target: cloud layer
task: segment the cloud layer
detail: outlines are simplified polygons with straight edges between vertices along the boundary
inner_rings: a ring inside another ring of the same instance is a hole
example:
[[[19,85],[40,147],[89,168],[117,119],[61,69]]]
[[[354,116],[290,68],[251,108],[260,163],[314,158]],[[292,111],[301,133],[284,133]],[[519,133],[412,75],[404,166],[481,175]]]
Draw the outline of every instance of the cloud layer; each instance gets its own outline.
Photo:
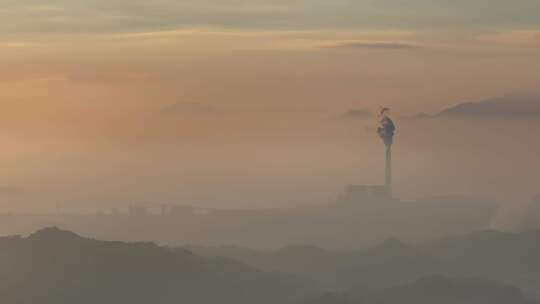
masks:
[[[331,47],[342,49],[375,49],[390,50],[394,50],[413,49],[421,46],[411,43],[401,42],[364,42],[359,41],[355,42],[349,42],[339,43]]]
[[[0,13],[1,33],[67,32],[123,32],[206,26],[259,29],[315,29],[328,28],[355,29],[378,28],[426,28],[487,27],[519,28],[539,26],[540,22],[537,13],[540,9],[540,2],[533,0],[518,0],[514,1],[498,0],[463,0],[448,2],[417,0],[410,0],[397,3],[393,1],[366,1],[344,0],[329,1],[307,0],[290,1],[280,0],[276,1],[262,0],[255,1],[227,0],[174,1],[170,0],[147,1],[137,0],[61,0],[49,1],[45,4],[37,0],[23,1],[5,0]]]

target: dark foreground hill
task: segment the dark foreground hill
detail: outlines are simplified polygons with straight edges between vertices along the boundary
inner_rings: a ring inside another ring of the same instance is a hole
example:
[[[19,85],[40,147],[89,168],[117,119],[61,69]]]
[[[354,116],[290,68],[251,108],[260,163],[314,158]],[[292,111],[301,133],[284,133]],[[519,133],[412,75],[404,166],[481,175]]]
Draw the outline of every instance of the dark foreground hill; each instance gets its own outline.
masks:
[[[455,280],[440,276],[429,276],[409,284],[391,288],[369,289],[352,289],[342,293],[330,293],[298,303],[303,304],[418,304],[529,304],[535,304],[540,303],[526,297],[519,289],[492,281],[469,279],[459,280]]]
[[[185,250],[174,250],[147,243],[137,243],[107,242],[84,238],[72,233],[54,228],[49,228],[37,232],[25,238],[17,236],[0,238],[0,298],[2,303],[21,304],[41,304],[45,303],[64,304],[83,304],[87,303],[116,304],[181,303],[185,304],[228,303],[286,303],[298,296],[298,286],[292,287],[286,279],[267,274],[226,258],[205,258],[197,256]]]

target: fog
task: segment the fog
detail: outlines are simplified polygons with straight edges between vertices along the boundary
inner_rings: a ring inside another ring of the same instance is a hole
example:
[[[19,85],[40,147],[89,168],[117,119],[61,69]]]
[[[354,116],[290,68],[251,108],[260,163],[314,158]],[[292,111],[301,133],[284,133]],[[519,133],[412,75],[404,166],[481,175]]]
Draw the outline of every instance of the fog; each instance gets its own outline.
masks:
[[[7,304],[75,303],[296,304],[406,303],[425,304],[536,304],[540,298],[540,187],[540,143],[537,139],[540,128],[540,25],[538,0],[457,0],[453,1],[311,0],[279,1],[207,0],[83,0],[25,1],[3,0],[0,17],[0,299]]]
[[[76,132],[52,139],[46,132],[38,138],[6,138],[5,142],[10,148],[2,151],[2,161],[5,171],[1,183],[6,187],[16,187],[19,191],[4,191],[3,211],[54,211],[58,207],[65,211],[82,211],[91,212],[107,210],[111,207],[125,208],[127,204],[137,202],[171,203],[219,207],[288,207],[300,204],[312,204],[332,201],[347,184],[380,184],[384,179],[384,150],[375,133],[376,120],[369,118],[351,121],[337,118],[339,114],[315,113],[254,113],[255,118],[239,121],[235,113],[207,113],[173,114],[163,118],[161,113],[129,118],[130,134],[94,134]],[[540,148],[533,135],[539,130],[540,125],[535,118],[517,119],[448,120],[436,118],[420,120],[397,118],[398,128],[394,150],[395,191],[401,198],[420,198],[433,195],[468,195],[495,199],[506,205],[532,198],[536,193],[538,168],[535,160]],[[214,128],[219,128],[220,134],[210,134]]]

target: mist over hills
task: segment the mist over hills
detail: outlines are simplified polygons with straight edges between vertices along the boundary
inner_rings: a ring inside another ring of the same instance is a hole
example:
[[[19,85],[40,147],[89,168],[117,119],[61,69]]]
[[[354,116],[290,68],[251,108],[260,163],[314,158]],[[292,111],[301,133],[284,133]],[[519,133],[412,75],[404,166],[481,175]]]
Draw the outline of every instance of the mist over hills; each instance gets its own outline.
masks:
[[[193,252],[208,256],[228,256],[264,270],[290,273],[316,281],[327,288],[352,288],[356,286],[379,288],[404,284],[432,274],[441,274],[453,277],[473,277],[491,279],[518,286],[534,293],[540,294],[540,271],[537,266],[537,258],[540,254],[540,231],[517,233],[507,233],[496,231],[481,231],[468,234],[419,243],[407,244],[395,239],[391,239],[366,249],[350,251],[331,251],[318,248],[300,247],[283,249],[271,252],[242,251],[238,247],[234,251],[222,248],[198,247],[189,247]]]
[[[0,304],[540,304],[540,0],[25,0],[0,0],[0,102],[0,144]]]
[[[179,205],[171,205],[167,213],[160,210],[153,214],[140,210],[141,213],[125,214],[58,214],[38,216],[10,215],[0,215],[0,229],[5,233],[28,233],[46,226],[58,226],[90,236],[108,240],[141,241],[152,241],[173,246],[185,244],[220,245],[235,245],[253,248],[275,248],[297,244],[306,244],[331,248],[353,248],[391,237],[415,241],[431,239],[448,235],[460,234],[488,228],[498,208],[493,201],[463,197],[451,197],[444,199],[432,199],[425,201],[402,201],[397,199],[346,192],[336,202],[311,206],[302,206],[291,208],[253,209],[216,209]]]
[[[374,289],[358,288],[348,290],[342,293],[328,293],[317,298],[304,301],[300,304],[361,304],[365,303],[392,304],[398,303],[409,304],[430,304],[434,303],[441,304],[463,304],[467,303],[472,304],[528,304],[539,303],[524,295],[519,289],[492,281],[473,279],[451,279],[441,276],[428,276],[411,283],[395,287]]]
[[[222,247],[200,247],[192,246],[187,248],[191,251],[204,256],[226,256],[267,271],[293,274],[318,283],[322,288],[333,289],[353,288],[357,286],[372,287],[383,287],[405,283],[433,273],[439,273],[445,269],[443,262],[425,254],[413,247],[394,239],[363,250],[345,251],[331,251],[315,247],[301,246],[291,246],[270,252],[246,250],[242,251],[238,247],[234,252]]]
[[[540,232],[515,234],[487,231],[410,245],[395,239],[389,239],[376,246],[367,249],[344,252],[326,250],[311,246],[291,246],[272,252],[266,252],[234,247],[211,248],[191,246],[189,250],[161,247],[151,243],[130,243],[89,239],[68,231],[48,227],[26,237],[12,236],[0,238],[0,298],[7,303],[27,304],[50,303],[183,303],[187,304],[240,303],[264,303],[339,304],[352,303],[416,303],[533,304],[529,293],[540,286],[540,273],[536,266],[536,258],[540,252]],[[469,277],[482,279],[456,279]]]
[[[227,258],[203,258],[181,249],[171,249],[148,243],[129,243],[100,241],[81,237],[73,233],[53,228],[46,228],[26,237],[17,236],[0,238],[0,261],[1,265],[0,278],[2,282],[0,289],[0,297],[4,303],[57,303],[196,303],[270,303],[283,302],[297,296],[302,288],[291,283],[285,278],[263,272]]]

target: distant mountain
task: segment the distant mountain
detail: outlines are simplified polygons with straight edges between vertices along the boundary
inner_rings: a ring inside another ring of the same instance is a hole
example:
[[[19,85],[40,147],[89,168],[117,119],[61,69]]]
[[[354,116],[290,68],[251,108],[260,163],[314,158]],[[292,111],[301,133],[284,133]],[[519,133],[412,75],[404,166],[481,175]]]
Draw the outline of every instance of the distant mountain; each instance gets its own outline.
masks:
[[[230,257],[267,271],[275,271],[297,275],[317,282],[327,288],[338,288],[360,286],[376,288],[402,284],[435,273],[456,277],[476,277],[496,280],[518,286],[527,290],[540,294],[540,268],[538,268],[538,258],[540,254],[540,231],[517,233],[507,233],[496,231],[482,231],[473,233],[416,244],[407,244],[395,239],[391,239],[371,248],[353,251],[330,251],[317,248],[302,247],[295,250],[290,249],[267,252],[251,251],[246,255],[238,251]],[[212,255],[211,247],[206,247],[204,254],[212,256],[228,256],[228,253],[215,248]]]
[[[78,304],[95,303],[112,304],[183,303],[187,304],[226,303],[282,303],[294,299],[299,291],[299,287],[276,275],[268,274],[227,258],[206,258],[195,255],[186,250],[165,248],[149,243],[130,243],[101,241],[85,238],[70,232],[48,227],[25,238],[18,236],[0,238],[0,298],[3,303],[32,304],[52,303],[59,304]]]
[[[475,102],[471,102],[461,103],[455,106],[446,109],[435,115],[435,117],[454,118],[500,118],[523,117],[536,117],[540,116],[540,95],[510,95],[507,96],[492,98]]]
[[[540,303],[527,297],[517,288],[492,281],[468,279],[459,280],[451,279],[441,276],[428,276],[409,284],[396,287],[375,289],[352,289],[342,293],[329,293],[317,298],[300,302],[300,304],[370,304],[374,303],[383,304],[495,304],[533,304]]]

